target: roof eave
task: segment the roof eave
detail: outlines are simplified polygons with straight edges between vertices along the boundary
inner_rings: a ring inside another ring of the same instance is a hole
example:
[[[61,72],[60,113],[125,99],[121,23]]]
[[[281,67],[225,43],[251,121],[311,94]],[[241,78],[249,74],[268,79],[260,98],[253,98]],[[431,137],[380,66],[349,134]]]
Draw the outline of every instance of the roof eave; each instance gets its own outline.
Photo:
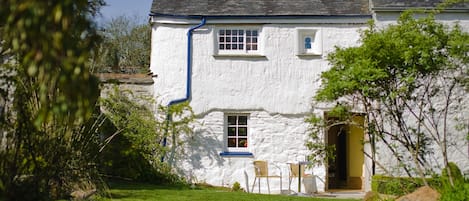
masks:
[[[427,11],[433,11],[437,9],[434,7],[374,7],[370,10],[377,12],[375,11],[384,12],[402,12],[408,10]],[[447,8],[442,11],[444,12],[457,12],[455,13],[468,12],[469,10],[469,8]]]
[[[308,18],[312,19],[335,18],[341,18],[345,17],[354,18],[371,18],[371,14],[355,14],[333,15],[178,15],[172,14],[154,13],[150,13],[150,16],[159,17],[168,17],[182,19],[200,19],[204,17],[204,18],[209,19],[278,19],[280,18],[287,19]]]

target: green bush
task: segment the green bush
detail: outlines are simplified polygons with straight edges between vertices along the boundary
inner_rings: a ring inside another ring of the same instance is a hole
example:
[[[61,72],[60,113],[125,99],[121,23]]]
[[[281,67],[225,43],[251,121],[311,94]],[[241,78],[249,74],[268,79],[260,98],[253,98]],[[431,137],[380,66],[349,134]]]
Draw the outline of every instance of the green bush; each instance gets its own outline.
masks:
[[[172,184],[187,183],[184,179],[175,174],[171,167],[166,163],[161,162],[162,157],[166,155],[168,147],[163,147],[160,143],[167,134],[168,127],[173,131],[179,134],[184,132],[193,117],[185,118],[184,113],[188,111],[185,107],[172,108],[176,119],[169,123],[163,120],[165,111],[158,110],[159,118],[155,117],[155,113],[152,109],[156,104],[151,97],[137,95],[128,90],[121,90],[115,85],[106,98],[101,99],[101,104],[102,110],[107,119],[103,126],[102,135],[105,140],[106,145],[103,149],[100,167],[102,172],[107,175],[114,177],[128,179],[136,181],[149,182],[155,184]],[[190,119],[185,122],[178,121],[181,119]],[[182,104],[178,106],[186,106]]]
[[[461,201],[469,201],[469,181],[465,181],[467,182],[454,186],[453,188],[447,187],[443,188],[443,190],[439,192],[441,192],[441,194],[440,201],[456,201],[454,200]]]
[[[413,192],[416,189],[424,185],[422,179],[418,178],[400,177],[392,177],[380,175],[374,175],[372,178],[372,190],[379,193],[400,196]],[[426,179],[430,186],[440,186],[440,180],[432,178],[428,178]]]
[[[236,192],[240,191],[244,191],[243,190],[241,187],[241,186],[239,182],[235,182],[234,184],[233,182],[232,191]]]
[[[448,169],[450,170],[453,181],[455,186],[459,184],[464,183],[464,178],[459,168],[455,163],[451,162],[449,162],[447,167],[445,167],[442,171],[441,178],[443,185],[450,185],[450,183],[448,175]]]
[[[452,200],[465,201],[465,200],[469,201],[469,181],[464,179],[464,178],[460,170],[456,164],[452,162],[450,162],[447,167],[445,167],[442,171],[441,178],[441,185],[439,190],[442,196],[441,196],[440,200],[443,201],[454,201]],[[453,180],[454,186],[452,186],[449,180],[448,173],[448,169],[450,170]]]

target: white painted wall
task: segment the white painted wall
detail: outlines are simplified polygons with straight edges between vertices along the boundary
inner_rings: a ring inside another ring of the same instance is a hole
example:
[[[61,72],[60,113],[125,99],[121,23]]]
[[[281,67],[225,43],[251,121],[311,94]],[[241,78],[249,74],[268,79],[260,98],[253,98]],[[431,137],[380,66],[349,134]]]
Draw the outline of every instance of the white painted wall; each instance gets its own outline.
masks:
[[[263,50],[260,57],[246,57],[218,56],[214,55],[215,25],[207,21],[207,25],[193,33],[193,80],[191,105],[198,116],[198,123],[194,125],[195,135],[189,141],[185,156],[179,159],[177,165],[188,178],[192,177],[196,181],[222,186],[230,186],[237,181],[245,188],[244,170],[247,174],[251,186],[254,179],[254,169],[252,164],[253,160],[268,160],[272,174],[283,174],[282,189],[288,189],[288,162],[303,161],[308,153],[304,144],[307,138],[307,125],[304,121],[305,117],[312,112],[311,100],[320,85],[317,81],[321,72],[328,69],[328,65],[324,58],[327,53],[333,50],[334,45],[345,46],[356,45],[359,37],[358,29],[367,27],[363,24],[270,24],[260,25],[262,34],[260,38]],[[171,100],[184,97],[186,80],[186,32],[191,25],[159,24],[153,24],[152,43],[151,71],[159,76],[154,80],[156,96],[164,105]],[[223,157],[218,154],[226,150],[224,135],[225,126],[223,117],[227,113],[250,113],[248,136],[249,134],[249,150],[254,157]],[[322,35],[323,56],[297,56],[295,48],[297,29],[317,29]],[[316,181],[319,191],[324,191],[325,167],[315,167],[311,172],[319,177]],[[271,179],[270,186],[273,193],[279,193],[279,179]],[[264,194],[268,191],[265,181],[261,179],[261,189]],[[291,188],[297,190],[297,180],[294,180]],[[257,183],[254,191],[258,192]],[[274,168],[276,164],[280,169]]]
[[[245,188],[244,170],[247,174],[251,186],[254,178],[254,169],[252,164],[253,160],[269,160],[273,174],[283,174],[282,189],[288,189],[288,162],[302,161],[307,153],[304,143],[307,137],[307,125],[304,121],[305,117],[312,112],[322,112],[312,110],[311,101],[314,94],[320,85],[318,81],[320,72],[327,70],[329,66],[324,57],[336,46],[348,47],[356,45],[359,38],[358,30],[367,27],[365,23],[317,23],[271,23],[259,25],[262,29],[261,41],[262,47],[261,57],[217,56],[214,49],[215,29],[220,24],[214,24],[209,20],[205,26],[193,33],[193,80],[191,105],[197,115],[198,123],[194,125],[195,135],[188,139],[189,143],[185,150],[187,154],[177,160],[177,167],[189,178],[196,182],[204,182],[214,185],[229,186],[238,181]],[[186,54],[187,40],[186,33],[189,27],[196,25],[198,21],[165,19],[161,21],[154,20],[152,38],[151,71],[159,76],[154,80],[155,97],[164,105],[171,100],[184,97],[186,80]],[[253,153],[253,157],[221,157],[218,153],[226,151],[224,133],[224,117],[225,113],[250,113],[249,126],[249,151]],[[323,54],[319,56],[297,56],[295,48],[296,29],[318,29],[322,35]],[[462,167],[469,167],[467,152],[467,142],[456,135],[457,149],[451,149],[451,158]],[[325,191],[325,167],[321,166],[309,171],[318,176],[316,180],[319,191]],[[395,22],[395,15],[386,13],[377,17],[379,27]],[[364,168],[365,184],[365,191],[370,190],[371,161],[366,160]],[[271,179],[271,190],[278,193],[280,189],[278,179]],[[384,153],[381,157],[384,165],[397,165]],[[457,20],[454,16],[446,15],[441,19],[450,24]],[[469,19],[459,22],[466,31],[469,26]],[[262,192],[267,193],[265,181],[262,181]],[[295,181],[291,189],[298,188]],[[274,164],[280,167],[280,171],[275,168]],[[365,146],[365,150],[369,150],[369,146]]]

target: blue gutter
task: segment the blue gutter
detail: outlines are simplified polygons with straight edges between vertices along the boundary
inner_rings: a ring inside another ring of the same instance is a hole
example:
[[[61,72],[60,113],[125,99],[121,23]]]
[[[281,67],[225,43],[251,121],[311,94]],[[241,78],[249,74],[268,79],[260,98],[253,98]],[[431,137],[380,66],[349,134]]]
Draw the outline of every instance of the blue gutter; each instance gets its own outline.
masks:
[[[169,110],[170,106],[181,103],[187,101],[191,98],[192,78],[192,35],[193,31],[205,25],[206,23],[206,18],[202,16],[202,19],[201,23],[196,26],[190,28],[187,33],[187,42],[188,40],[187,49],[187,67],[186,90],[186,94],[184,98],[176,99],[170,101],[167,106],[168,110],[167,117],[167,125],[171,121],[171,117],[169,113]],[[166,136],[163,140],[163,147],[166,147],[167,143],[167,139]],[[161,160],[162,163],[164,160],[164,155]],[[165,130],[166,134],[168,133],[168,130]]]

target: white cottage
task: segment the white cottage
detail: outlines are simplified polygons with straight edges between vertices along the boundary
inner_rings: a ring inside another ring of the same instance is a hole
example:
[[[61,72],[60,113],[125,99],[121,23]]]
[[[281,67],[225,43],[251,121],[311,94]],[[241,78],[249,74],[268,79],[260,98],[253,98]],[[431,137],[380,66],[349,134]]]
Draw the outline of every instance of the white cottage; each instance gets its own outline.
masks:
[[[177,166],[181,172],[195,181],[221,186],[229,186],[238,181],[244,188],[248,182],[250,190],[265,192],[269,191],[263,179],[259,190],[257,184],[251,189],[254,179],[253,160],[266,160],[269,164],[269,174],[282,175],[282,179],[270,178],[270,186],[272,192],[288,189],[289,164],[304,161],[308,151],[305,146],[308,125],[304,122],[306,117],[312,113],[324,114],[329,108],[312,109],[311,100],[320,85],[318,81],[321,72],[330,68],[325,56],[337,46],[358,46],[359,30],[367,28],[367,22],[374,18],[386,23],[393,21],[400,11],[409,7],[421,7],[434,6],[435,1],[413,2],[389,0],[370,1],[366,0],[205,0],[154,0],[151,11],[152,40],[151,71],[158,76],[154,81],[155,96],[161,103],[169,105],[188,100],[197,116],[194,135],[185,149],[186,155],[178,157]],[[370,179],[374,171],[371,161],[365,158],[362,150],[368,149],[361,144],[365,136],[363,129],[351,126],[347,138],[337,137],[341,127],[328,131],[327,143],[332,143],[342,150],[337,157],[336,163],[328,166],[316,166],[308,172],[315,175],[314,180],[318,191],[328,191],[332,189],[353,189],[366,192],[371,188]],[[295,178],[291,188],[297,191],[298,184]],[[357,122],[363,122],[363,118],[357,118]]]

